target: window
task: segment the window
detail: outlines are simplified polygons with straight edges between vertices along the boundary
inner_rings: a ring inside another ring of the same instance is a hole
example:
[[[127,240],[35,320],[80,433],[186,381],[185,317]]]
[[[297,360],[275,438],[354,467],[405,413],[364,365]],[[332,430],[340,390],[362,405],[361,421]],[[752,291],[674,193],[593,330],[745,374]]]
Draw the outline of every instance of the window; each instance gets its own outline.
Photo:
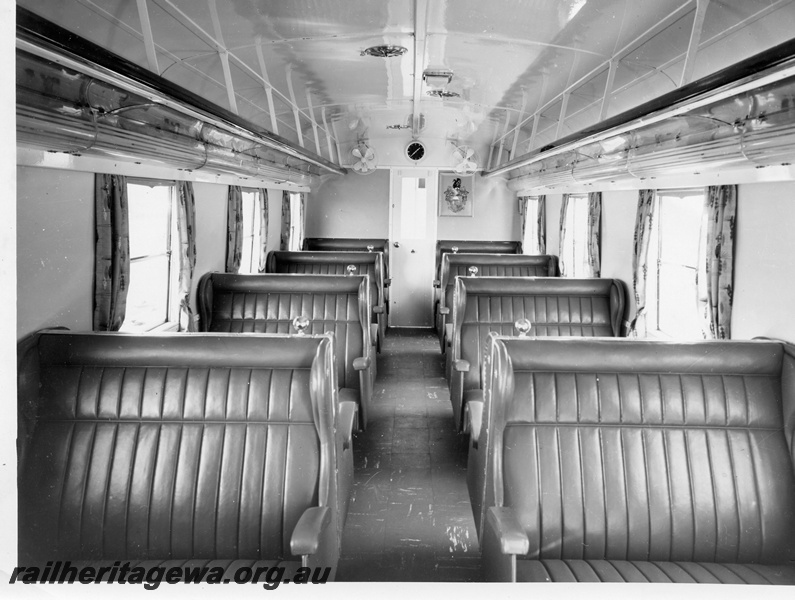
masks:
[[[290,222],[289,251],[296,251],[300,250],[303,243],[304,233],[304,217],[301,205],[301,193],[290,192]]]
[[[238,272],[244,274],[255,274],[259,272],[260,251],[261,239],[260,232],[261,210],[261,193],[257,190],[250,190],[242,189],[243,232],[241,265]]]
[[[125,320],[120,330],[130,332],[146,332],[177,319],[177,305],[178,267],[171,258],[179,254],[174,245],[178,239],[176,224],[176,190],[174,185],[155,185],[128,181],[128,195],[130,255],[130,275]]]
[[[646,299],[647,333],[653,337],[663,337],[677,339],[695,339],[701,337],[697,297],[696,277],[701,224],[704,204],[704,193],[702,189],[690,190],[661,190],[656,193],[652,212],[653,216],[647,261],[647,295]]]
[[[565,219],[565,236],[562,243],[560,259],[565,270],[562,274],[568,277],[591,277],[591,271],[588,259],[588,226],[589,202],[587,194],[570,194]]]
[[[538,255],[543,254],[539,246],[540,233],[539,231],[538,214],[539,196],[530,196],[526,198],[526,203],[524,207],[525,212],[523,216],[525,225],[524,236],[522,243],[523,253],[527,255]]]

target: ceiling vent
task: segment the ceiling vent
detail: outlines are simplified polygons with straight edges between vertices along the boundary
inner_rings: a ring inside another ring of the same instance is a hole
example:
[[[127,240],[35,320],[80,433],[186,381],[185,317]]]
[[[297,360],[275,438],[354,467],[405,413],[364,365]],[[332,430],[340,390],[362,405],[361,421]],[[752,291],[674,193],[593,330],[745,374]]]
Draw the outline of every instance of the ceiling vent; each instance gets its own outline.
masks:
[[[450,98],[459,97],[460,95],[459,93],[443,89],[433,89],[435,90],[430,90],[426,92],[428,96],[433,96],[441,98]]]
[[[392,58],[401,56],[407,52],[407,48],[395,45],[380,45],[370,47],[362,51],[360,55],[363,56],[370,56],[382,58]]]

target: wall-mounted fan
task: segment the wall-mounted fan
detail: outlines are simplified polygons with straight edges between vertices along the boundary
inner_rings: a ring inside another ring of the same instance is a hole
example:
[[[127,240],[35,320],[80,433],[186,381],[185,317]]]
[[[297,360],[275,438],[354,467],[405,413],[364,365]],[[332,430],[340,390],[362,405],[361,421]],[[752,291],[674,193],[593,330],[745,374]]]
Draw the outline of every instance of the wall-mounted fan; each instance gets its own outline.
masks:
[[[453,153],[453,158],[456,164],[454,171],[459,174],[466,175],[473,174],[478,168],[478,158],[474,149],[467,146],[457,146]]]
[[[362,174],[370,174],[376,169],[377,161],[374,149],[368,146],[364,141],[360,141],[357,146],[352,150],[352,154],[356,161],[352,166],[355,173]]]

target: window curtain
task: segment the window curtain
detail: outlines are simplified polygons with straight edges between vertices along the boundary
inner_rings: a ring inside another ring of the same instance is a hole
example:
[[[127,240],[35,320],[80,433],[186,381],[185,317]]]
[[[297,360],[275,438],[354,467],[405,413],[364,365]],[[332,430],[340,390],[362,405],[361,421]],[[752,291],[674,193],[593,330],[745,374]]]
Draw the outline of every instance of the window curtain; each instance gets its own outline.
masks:
[[[260,236],[259,259],[258,271],[263,274],[266,270],[267,256],[267,247],[269,218],[268,213],[268,190],[263,187],[260,191]]]
[[[227,237],[226,260],[225,273],[238,273],[241,265],[242,255],[243,225],[242,190],[240,186],[230,185],[228,189],[227,216]]]
[[[126,177],[118,175],[95,174],[95,222],[96,232],[93,330],[98,331],[118,331],[125,318],[130,269],[127,185]]]
[[[520,238],[522,242],[523,253],[526,254],[530,253],[530,246],[528,243],[527,235],[528,215],[530,197],[518,197],[520,216],[521,214],[521,231]]]
[[[538,255],[542,255],[546,254],[546,195],[540,195],[537,200],[536,223],[536,234]]]
[[[180,255],[178,284],[179,288],[179,315],[178,319],[179,331],[196,331],[189,299],[196,260],[195,227],[195,200],[192,182],[178,181],[177,185],[178,203],[177,223],[180,245]]]
[[[306,193],[302,192],[299,197],[300,199],[300,205],[299,220],[297,224],[297,241],[295,246],[295,250],[302,250],[305,236],[306,200]]]
[[[566,235],[567,233],[566,220],[569,202],[569,194],[563,194],[561,207],[559,228],[560,232],[559,241],[559,250],[558,254],[559,258],[559,264],[560,276],[563,277],[567,276],[568,266],[564,259],[564,252]]]
[[[281,232],[280,249],[285,251],[290,249],[291,217],[290,200],[290,193],[286,190],[284,190],[282,196],[282,215]]]
[[[648,268],[647,260],[654,215],[653,210],[655,191],[650,189],[639,190],[634,236],[633,257],[633,288],[636,311],[635,317],[630,325],[630,334],[634,337],[645,337],[647,332],[646,317],[646,288]]]
[[[588,194],[588,199],[587,246],[587,261],[589,268],[589,272],[584,276],[589,277],[600,277],[601,267],[600,262],[601,210],[602,203],[601,192],[592,192]]]
[[[733,255],[735,232],[737,185],[728,186],[709,186],[707,190],[699,251],[699,266],[697,276],[698,300],[703,320],[702,333],[706,339],[731,339],[731,317],[733,301]]]

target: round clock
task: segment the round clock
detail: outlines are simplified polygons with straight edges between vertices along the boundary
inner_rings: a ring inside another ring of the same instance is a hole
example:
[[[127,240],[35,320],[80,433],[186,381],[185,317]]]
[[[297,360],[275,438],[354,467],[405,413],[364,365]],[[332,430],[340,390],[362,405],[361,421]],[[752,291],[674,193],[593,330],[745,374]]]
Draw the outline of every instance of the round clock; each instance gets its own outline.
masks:
[[[407,145],[406,150],[406,154],[409,159],[415,162],[418,162],[424,158],[426,150],[424,145],[420,141],[414,140]]]

